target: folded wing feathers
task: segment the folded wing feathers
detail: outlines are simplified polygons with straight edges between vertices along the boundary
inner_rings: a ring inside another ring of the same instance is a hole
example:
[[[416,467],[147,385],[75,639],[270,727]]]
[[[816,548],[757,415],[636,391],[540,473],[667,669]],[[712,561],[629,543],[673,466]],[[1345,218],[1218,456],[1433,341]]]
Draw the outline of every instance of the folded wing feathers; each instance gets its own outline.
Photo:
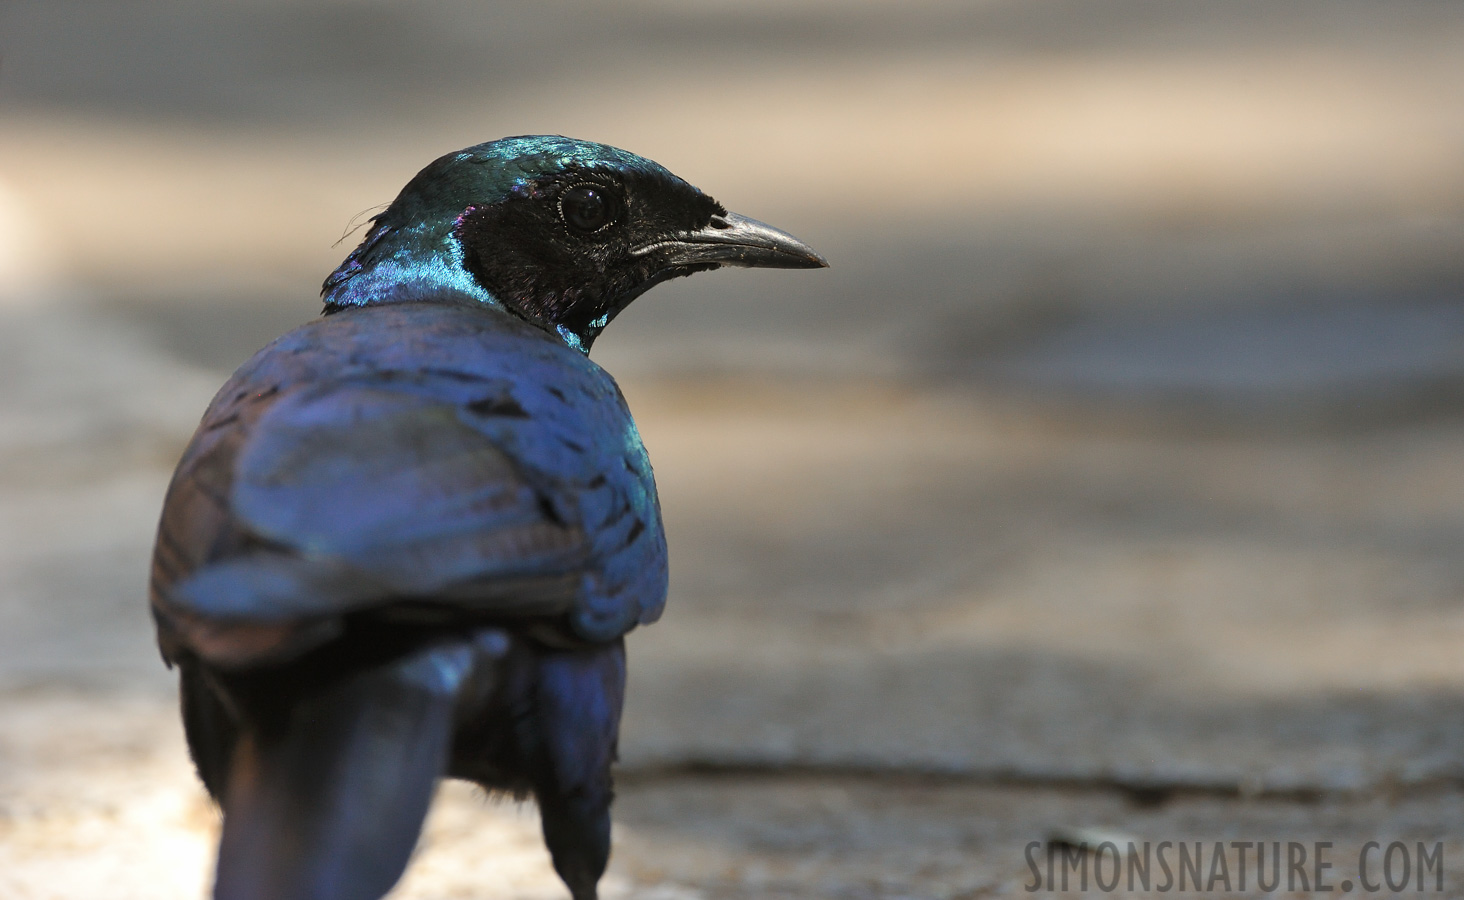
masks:
[[[545,499],[506,454],[447,403],[427,404],[414,392],[338,385],[283,396],[258,422],[236,458],[231,488],[232,510],[238,526],[258,538],[259,549],[205,565],[168,591],[166,605],[186,614],[216,620],[283,622],[346,614],[359,609],[421,598],[483,615],[555,615],[569,610],[581,590],[581,575],[594,549],[577,523],[561,521],[566,504]]]

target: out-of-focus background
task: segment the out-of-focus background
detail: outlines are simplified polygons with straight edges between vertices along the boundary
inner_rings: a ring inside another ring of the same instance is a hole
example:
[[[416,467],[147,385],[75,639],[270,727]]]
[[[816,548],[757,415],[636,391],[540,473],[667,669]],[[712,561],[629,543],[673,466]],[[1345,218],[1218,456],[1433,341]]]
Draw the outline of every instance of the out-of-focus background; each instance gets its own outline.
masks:
[[[1446,841],[1445,869],[1464,856],[1464,30],[1457,0],[1173,3],[1162,0],[781,0],[515,4],[366,0],[3,0],[0,21],[0,895],[10,898],[200,898],[206,889],[217,818],[192,777],[145,611],[144,582],[155,515],[171,468],[214,388],[261,344],[316,314],[318,285],[356,238],[336,239],[435,155],[506,134],[556,132],[617,144],[657,160],[741,212],[789,229],[828,255],[828,272],[721,272],[659,287],[616,321],[595,354],[622,381],[657,467],[674,560],[666,619],[630,638],[632,670],[609,897],[982,897],[1028,884],[1024,845],[1078,827],[1141,840],[1333,840],[1338,881],[1363,841]],[[447,787],[399,897],[560,897],[527,809]]]

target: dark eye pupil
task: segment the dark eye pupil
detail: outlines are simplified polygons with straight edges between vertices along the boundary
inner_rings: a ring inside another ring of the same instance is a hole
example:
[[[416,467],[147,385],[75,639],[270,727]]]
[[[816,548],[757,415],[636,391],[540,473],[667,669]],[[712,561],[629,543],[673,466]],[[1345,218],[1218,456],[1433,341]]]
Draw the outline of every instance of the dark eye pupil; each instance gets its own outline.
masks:
[[[573,228],[586,232],[597,231],[608,223],[611,217],[611,204],[602,190],[586,185],[581,185],[572,188],[565,193],[561,200],[561,212],[566,223]]]

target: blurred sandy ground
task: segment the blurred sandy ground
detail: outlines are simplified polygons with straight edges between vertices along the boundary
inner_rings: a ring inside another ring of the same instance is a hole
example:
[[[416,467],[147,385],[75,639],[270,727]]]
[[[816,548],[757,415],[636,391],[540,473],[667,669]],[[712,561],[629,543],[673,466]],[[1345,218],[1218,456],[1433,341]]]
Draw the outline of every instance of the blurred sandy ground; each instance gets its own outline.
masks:
[[[1455,4],[1062,2],[479,4],[11,0],[0,5],[0,896],[31,898],[200,896],[215,818],[191,777],[144,611],[145,564],[162,487],[207,398],[233,367],[276,334],[315,315],[318,283],[348,249],[335,238],[436,154],[509,133],[559,132],[610,142],[655,158],[735,209],[790,229],[828,255],[829,272],[713,274],[659,288],[619,320],[595,353],[623,381],[657,466],[673,547],[673,596],[665,621],[635,636],[611,897],[966,896],[1021,889],[1023,846],[1053,824],[1109,825],[1146,838],[1436,839],[1459,834],[1464,727],[1464,432],[1458,412],[1464,373],[1464,21]],[[402,897],[557,896],[531,814],[450,788]]]

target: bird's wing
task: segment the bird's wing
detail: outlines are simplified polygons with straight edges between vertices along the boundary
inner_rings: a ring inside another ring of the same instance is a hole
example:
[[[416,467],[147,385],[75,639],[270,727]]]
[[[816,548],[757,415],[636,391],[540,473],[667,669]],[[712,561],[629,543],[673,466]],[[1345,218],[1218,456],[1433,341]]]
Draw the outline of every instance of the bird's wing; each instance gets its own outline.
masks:
[[[316,644],[323,634],[307,639],[301,629],[326,627],[348,613],[395,603],[497,617],[561,615],[572,612],[585,593],[584,579],[594,568],[594,538],[579,521],[578,486],[530,473],[479,428],[465,420],[462,407],[416,385],[403,389],[387,377],[314,385],[282,394],[252,423],[232,457],[232,475],[225,504],[229,528],[245,536],[166,589],[158,604],[172,624],[194,634],[191,643],[235,645],[231,652],[256,655],[242,645],[254,641]],[[188,489],[175,487],[168,506],[189,509]]]
[[[552,503],[555,492],[574,493],[575,485],[532,484],[523,469],[490,439],[461,419],[456,404],[377,384],[324,385],[295,393],[273,407],[239,455],[233,488],[233,512],[259,539],[290,548],[300,559],[326,561],[360,572],[389,594],[401,597],[452,597],[464,604],[489,603],[495,612],[539,614],[561,611],[568,597],[560,582],[588,562],[587,537],[565,503]],[[298,596],[295,609],[279,606],[250,612],[289,617],[319,612],[318,600]]]

